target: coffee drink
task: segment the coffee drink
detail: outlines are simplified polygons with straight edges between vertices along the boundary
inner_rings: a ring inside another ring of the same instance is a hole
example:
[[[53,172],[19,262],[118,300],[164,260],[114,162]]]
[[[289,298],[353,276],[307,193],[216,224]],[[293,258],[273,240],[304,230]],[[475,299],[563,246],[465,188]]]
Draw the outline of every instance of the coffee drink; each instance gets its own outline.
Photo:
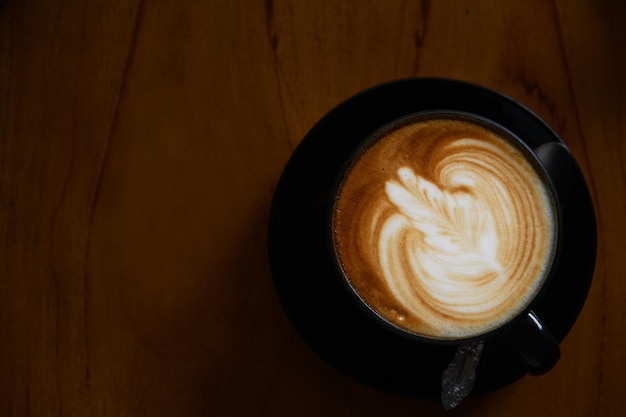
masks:
[[[333,210],[332,228],[334,246],[339,263],[349,284],[363,301],[380,316],[398,327],[427,338],[460,340],[484,334],[503,325],[526,309],[541,288],[548,274],[555,253],[557,224],[556,208],[549,184],[539,165],[529,151],[507,132],[480,119],[465,115],[442,113],[418,116],[394,123],[378,132],[354,158],[340,181]]]

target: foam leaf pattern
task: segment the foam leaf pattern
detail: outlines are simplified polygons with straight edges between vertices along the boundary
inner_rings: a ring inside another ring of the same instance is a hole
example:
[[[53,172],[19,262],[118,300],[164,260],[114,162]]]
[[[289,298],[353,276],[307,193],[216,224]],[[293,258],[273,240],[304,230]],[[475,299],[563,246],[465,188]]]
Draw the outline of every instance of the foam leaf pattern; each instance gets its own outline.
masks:
[[[487,274],[499,272],[503,269],[497,259],[498,240],[496,235],[493,215],[466,187],[450,191],[440,189],[436,184],[416,175],[410,168],[404,167],[398,171],[398,181],[392,179],[386,183],[386,192],[389,199],[408,220],[413,231],[421,233],[423,244],[415,255],[422,260],[419,263],[428,275],[438,276],[442,280],[457,280],[483,276]]]

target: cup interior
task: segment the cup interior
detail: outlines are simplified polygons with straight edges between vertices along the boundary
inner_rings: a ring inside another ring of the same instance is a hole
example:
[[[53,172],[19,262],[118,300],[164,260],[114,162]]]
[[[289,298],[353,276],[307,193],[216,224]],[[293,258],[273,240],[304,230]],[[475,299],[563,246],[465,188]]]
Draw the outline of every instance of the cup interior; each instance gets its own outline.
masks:
[[[333,260],[344,289],[349,292],[351,298],[371,319],[389,330],[422,343],[439,345],[444,344],[456,345],[489,338],[527,314],[540,299],[548,285],[555,269],[561,244],[561,215],[560,205],[553,183],[542,162],[529,146],[514,133],[497,123],[484,117],[464,111],[436,110],[411,114],[395,120],[383,126],[364,139],[356,148],[339,172],[332,191],[333,200],[329,207],[330,246]],[[544,264],[545,270],[532,296],[517,313],[485,331],[460,337],[436,337],[411,330],[390,319],[367,300],[353,283],[345,269],[338,248],[336,233],[336,225],[337,203],[347,177],[351,175],[352,170],[363,155],[393,132],[413,124],[442,119],[464,121],[484,128],[500,137],[515,148],[537,175],[546,192],[549,209],[552,214],[552,223],[553,233],[549,243],[551,249],[549,257]]]

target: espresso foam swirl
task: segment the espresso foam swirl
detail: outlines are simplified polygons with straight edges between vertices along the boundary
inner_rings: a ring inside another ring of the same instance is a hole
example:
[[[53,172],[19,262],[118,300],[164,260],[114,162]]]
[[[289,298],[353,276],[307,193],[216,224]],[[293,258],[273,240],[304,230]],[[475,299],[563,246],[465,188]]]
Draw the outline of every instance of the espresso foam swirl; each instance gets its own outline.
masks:
[[[553,204],[542,180],[518,149],[484,128],[459,120],[418,122],[395,131],[375,144],[361,156],[344,180],[335,212],[335,240],[340,260],[349,280],[365,301],[387,319],[422,335],[439,338],[463,338],[483,333],[504,323],[524,309],[540,287],[551,259],[554,224]]]

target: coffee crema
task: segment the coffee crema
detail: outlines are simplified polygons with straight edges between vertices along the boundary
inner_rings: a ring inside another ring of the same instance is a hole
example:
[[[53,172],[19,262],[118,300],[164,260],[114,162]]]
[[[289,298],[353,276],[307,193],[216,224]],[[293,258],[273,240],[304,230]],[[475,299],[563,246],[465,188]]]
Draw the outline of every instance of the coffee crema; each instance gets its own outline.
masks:
[[[523,311],[539,291],[550,269],[555,249],[557,222],[555,205],[548,185],[515,139],[463,117],[441,115],[407,121],[383,130],[353,161],[339,186],[333,212],[333,239],[339,262],[347,279],[363,301],[388,321],[415,334],[434,339],[462,339],[484,334],[506,323]]]

